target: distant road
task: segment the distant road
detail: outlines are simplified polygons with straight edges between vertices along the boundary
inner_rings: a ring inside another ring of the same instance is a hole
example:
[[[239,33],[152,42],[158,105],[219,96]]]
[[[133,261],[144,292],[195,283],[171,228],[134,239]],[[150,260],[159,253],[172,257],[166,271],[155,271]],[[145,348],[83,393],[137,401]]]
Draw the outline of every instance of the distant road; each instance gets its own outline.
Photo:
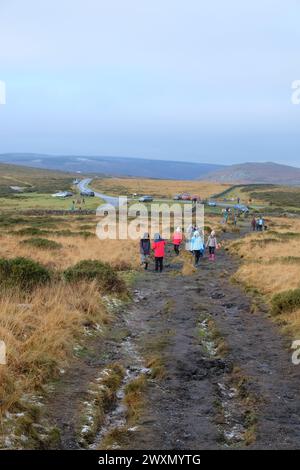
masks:
[[[92,182],[92,178],[87,178],[80,181],[77,186],[78,187],[80,191],[91,190],[94,192],[95,196],[96,197],[100,198],[106,202],[107,204],[111,204],[112,206],[117,207],[119,204],[119,198],[117,197],[110,196],[94,191],[94,189],[88,186]]]

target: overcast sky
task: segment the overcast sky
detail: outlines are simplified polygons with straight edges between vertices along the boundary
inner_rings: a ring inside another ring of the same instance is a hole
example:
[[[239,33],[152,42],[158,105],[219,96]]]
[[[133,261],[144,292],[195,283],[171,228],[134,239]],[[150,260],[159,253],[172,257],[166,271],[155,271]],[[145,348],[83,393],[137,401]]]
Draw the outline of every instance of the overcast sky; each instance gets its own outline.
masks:
[[[205,0],[0,0],[0,79],[6,82],[6,105],[0,105],[0,152],[26,152],[85,155],[111,155],[185,160],[216,163],[232,163],[244,161],[274,161],[300,165],[300,107],[291,103],[291,82],[300,78],[300,2],[296,0]]]

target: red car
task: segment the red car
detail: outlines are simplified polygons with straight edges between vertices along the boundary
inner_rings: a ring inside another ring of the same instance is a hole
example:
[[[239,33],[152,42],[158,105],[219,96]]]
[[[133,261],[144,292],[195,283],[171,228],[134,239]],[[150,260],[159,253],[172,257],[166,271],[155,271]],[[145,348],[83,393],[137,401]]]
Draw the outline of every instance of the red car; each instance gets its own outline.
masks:
[[[183,193],[181,196],[181,199],[187,201],[191,200],[191,195],[187,193]]]

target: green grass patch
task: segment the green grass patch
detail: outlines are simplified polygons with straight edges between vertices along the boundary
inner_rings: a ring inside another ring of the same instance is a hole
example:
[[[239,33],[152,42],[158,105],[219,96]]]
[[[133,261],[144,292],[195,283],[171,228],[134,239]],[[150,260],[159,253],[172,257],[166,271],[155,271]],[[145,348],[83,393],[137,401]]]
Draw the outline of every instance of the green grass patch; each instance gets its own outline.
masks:
[[[62,248],[61,244],[56,242],[56,241],[45,239],[47,238],[40,238],[36,237],[38,238],[32,238],[24,240],[23,239],[20,243],[22,244],[31,246],[39,249],[48,250],[56,250]]]
[[[271,300],[271,311],[272,315],[278,315],[287,312],[292,312],[300,308],[300,288],[295,289],[282,292],[273,296]]]
[[[39,263],[30,259],[21,257],[10,259],[0,259],[0,288],[15,288],[27,291],[31,291],[36,287],[43,285],[49,282],[51,278],[50,271]]]
[[[66,281],[75,283],[84,280],[91,281],[96,280],[98,284],[101,291],[110,292],[120,293],[126,291],[126,287],[125,283],[119,276],[116,270],[110,265],[97,260],[84,260],[71,267],[65,270],[63,274]]]

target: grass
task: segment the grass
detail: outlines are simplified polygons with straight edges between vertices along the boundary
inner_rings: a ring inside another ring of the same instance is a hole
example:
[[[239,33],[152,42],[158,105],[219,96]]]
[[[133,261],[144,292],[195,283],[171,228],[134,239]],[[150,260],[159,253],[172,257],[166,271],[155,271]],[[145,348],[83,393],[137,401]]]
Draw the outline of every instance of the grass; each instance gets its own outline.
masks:
[[[117,271],[109,264],[96,260],[83,260],[78,263],[66,269],[63,274],[64,278],[67,282],[75,284],[84,281],[94,281],[101,292],[116,293],[126,292],[126,285],[118,275]]]
[[[16,292],[7,292],[0,297],[0,337],[5,341],[7,349],[7,360],[8,366],[0,368],[0,413],[14,409],[19,406],[25,394],[32,393],[48,381],[59,376],[60,368],[65,367],[71,359],[73,355],[74,342],[81,337],[84,324],[88,323],[92,325],[106,323],[109,318],[99,298],[98,290],[95,283],[84,283],[75,287],[60,282],[37,288],[33,293],[25,295],[21,291],[18,297]]]
[[[32,192],[30,193],[14,194],[9,197],[0,197],[0,210],[23,210],[34,209],[57,210],[72,210],[72,201],[83,200],[77,196],[65,198],[60,198],[54,197],[50,194],[44,193]],[[93,197],[87,197],[84,204],[79,202],[74,206],[78,210],[80,206],[84,210],[88,209],[95,210],[102,202],[99,198]]]
[[[59,249],[63,246],[62,245],[53,240],[49,240],[45,238],[29,238],[31,239],[22,240],[20,243],[27,245],[29,245],[35,248],[46,250],[55,250]]]
[[[265,300],[270,306],[270,310],[274,313],[280,309],[280,315],[275,315],[274,319],[280,322],[284,327],[284,331],[298,339],[300,332],[300,304],[297,308],[297,301],[294,305],[293,300],[295,293],[286,293],[289,291],[297,291],[300,287],[300,264],[298,259],[300,251],[300,220],[296,218],[286,218],[270,217],[267,221],[268,231],[261,233],[251,233],[239,240],[229,244],[229,250],[234,254],[239,256],[243,261],[237,272],[234,276],[235,280],[244,284],[247,289],[257,290],[258,293],[263,295]],[[279,305],[286,305],[293,302],[294,307],[292,311],[288,311],[288,309],[274,306],[274,302]]]
[[[157,198],[171,198],[175,195],[180,193],[187,192],[198,195],[203,199],[205,199],[220,191],[229,187],[230,186],[225,184],[197,181],[186,181],[166,180],[127,178],[101,178],[93,180],[92,187],[101,192],[118,196],[118,195],[131,196],[135,193],[142,195],[151,195]]]
[[[2,292],[9,289],[28,292],[39,286],[44,285],[50,282],[52,275],[48,269],[39,263],[28,258],[19,257],[15,258],[9,259],[0,258],[0,288]]]
[[[127,417],[129,424],[136,422],[140,415],[143,405],[144,397],[143,399],[144,393],[144,389],[145,391],[147,381],[146,376],[143,374],[138,377],[126,385],[125,389],[125,393],[124,402],[127,408]]]

